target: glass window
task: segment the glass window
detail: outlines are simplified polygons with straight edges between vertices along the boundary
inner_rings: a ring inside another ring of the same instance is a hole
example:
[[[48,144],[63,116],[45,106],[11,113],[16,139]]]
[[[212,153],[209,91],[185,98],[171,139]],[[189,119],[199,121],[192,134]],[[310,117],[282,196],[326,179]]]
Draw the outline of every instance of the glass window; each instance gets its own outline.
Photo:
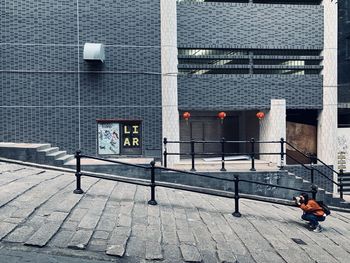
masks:
[[[178,51],[178,63],[179,74],[194,74],[198,75],[203,74],[291,74],[295,75],[314,74],[321,74],[322,65],[321,67],[322,58],[320,55],[320,50],[267,50],[261,49],[257,50],[249,49],[244,50],[224,49],[190,49],[180,48]]]

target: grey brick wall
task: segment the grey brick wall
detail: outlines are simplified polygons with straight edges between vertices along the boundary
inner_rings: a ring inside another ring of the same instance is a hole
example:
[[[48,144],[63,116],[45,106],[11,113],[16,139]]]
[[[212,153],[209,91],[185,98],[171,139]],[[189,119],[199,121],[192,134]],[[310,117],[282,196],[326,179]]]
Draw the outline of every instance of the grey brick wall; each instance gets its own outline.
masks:
[[[0,141],[25,142],[41,142],[50,143],[70,152],[74,152],[79,146],[79,136],[82,152],[89,154],[96,154],[96,138],[97,126],[96,119],[142,119],[143,137],[143,153],[148,156],[159,155],[161,146],[161,87],[160,64],[160,1],[88,0],[40,0],[36,1],[4,0],[0,2],[0,92],[1,96],[0,109],[0,125],[2,129]],[[83,45],[86,41],[106,44],[106,61],[102,64],[85,62],[82,58]],[[79,133],[79,117],[81,125]]]
[[[1,20],[1,33],[0,38],[2,43],[22,43],[31,44],[35,43],[40,44],[76,44],[78,36],[77,33],[77,2],[68,0],[59,0],[55,1],[51,0],[26,1],[18,0],[2,0],[0,3],[1,9],[5,14]]]
[[[323,49],[323,7],[321,6],[252,4],[222,3],[208,2],[210,3],[178,3],[177,8],[178,30],[178,45],[181,47],[210,47],[233,48],[241,48],[294,49]]]
[[[198,75],[186,76],[178,76],[179,109],[184,110],[208,110],[212,109],[229,110],[264,109],[270,108],[270,99],[286,99],[287,109],[322,109],[322,84],[323,80],[322,76],[314,75],[215,75]]]
[[[72,153],[79,147],[78,142],[78,109],[73,107],[39,107],[0,107],[1,127],[0,139],[1,141],[34,143],[43,142],[53,143]]]
[[[178,46],[186,48],[220,48],[253,49],[323,49],[323,6],[312,6],[226,3],[208,2],[210,3],[177,3],[178,33]],[[323,81],[322,76],[314,75],[295,76],[291,75],[207,75],[205,76],[178,76],[179,108],[183,110],[207,110],[211,109],[234,110],[257,109],[269,108],[271,99],[286,99],[288,109],[322,109],[322,89]]]

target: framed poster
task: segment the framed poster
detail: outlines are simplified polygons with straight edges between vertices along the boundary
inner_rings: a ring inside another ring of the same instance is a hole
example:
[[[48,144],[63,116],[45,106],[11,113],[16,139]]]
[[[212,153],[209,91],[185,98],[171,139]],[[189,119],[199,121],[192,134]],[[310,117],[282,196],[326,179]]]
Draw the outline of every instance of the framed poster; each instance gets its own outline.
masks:
[[[116,122],[107,122],[105,123],[102,122],[98,123],[98,154],[103,155],[113,155],[120,154],[120,124]]]

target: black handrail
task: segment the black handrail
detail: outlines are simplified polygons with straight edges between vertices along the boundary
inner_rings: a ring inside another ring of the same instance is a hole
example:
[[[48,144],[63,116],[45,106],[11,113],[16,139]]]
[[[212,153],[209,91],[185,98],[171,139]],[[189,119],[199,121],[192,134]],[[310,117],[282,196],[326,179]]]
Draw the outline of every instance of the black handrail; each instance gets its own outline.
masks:
[[[294,188],[273,184],[259,182],[243,179],[239,179],[238,175],[234,175],[234,179],[217,177],[208,175],[176,169],[156,166],[154,161],[150,161],[150,166],[137,165],[114,160],[105,159],[93,156],[84,155],[78,150],[75,155],[76,161],[76,188],[72,193],[79,194],[83,194],[84,192],[81,188],[81,177],[84,176],[116,181],[138,185],[147,186],[151,187],[151,198],[148,202],[149,205],[157,205],[156,197],[156,186],[160,186],[175,189],[180,189],[188,191],[204,193],[206,188],[193,187],[193,189],[182,187],[176,184],[166,183],[168,184],[157,183],[155,177],[156,169],[171,172],[178,172],[184,174],[189,174],[224,181],[234,182],[234,190],[235,210],[232,215],[239,218],[242,214],[239,211],[239,198],[251,198],[248,196],[239,196],[239,182],[252,183],[267,186],[292,190],[302,192],[312,193],[314,199],[316,197],[317,189],[313,184],[310,191],[303,189]],[[136,180],[131,178],[118,176],[96,174],[92,173],[86,173],[81,171],[81,158],[87,158],[134,167],[147,170],[151,170],[151,177],[149,181],[141,179]],[[210,189],[206,193],[211,195],[220,196],[227,196],[219,191],[214,192],[212,191],[208,192]]]
[[[319,162],[336,174],[339,175],[339,172],[336,171],[331,167],[317,157],[315,156],[311,156],[304,153],[299,150],[294,146],[290,143],[286,141],[287,146],[288,145],[299,153],[303,155],[303,156],[307,158],[312,162],[315,160],[317,160],[317,162]]]
[[[311,179],[313,184],[313,181],[314,171],[316,171],[328,180],[334,184],[339,187],[340,198],[343,199],[343,185],[342,180],[343,170],[340,170],[340,172],[335,171],[333,168],[328,165],[318,158],[314,156],[310,156],[304,153],[299,150],[293,145],[290,143],[286,141],[285,143],[303,156],[309,159],[312,166],[311,173]],[[322,164],[328,169],[332,171],[334,173],[336,173],[340,181],[339,182],[339,183],[334,181],[321,171],[315,167],[313,166],[313,162],[316,160]],[[287,156],[293,159],[293,160],[299,162],[297,163],[302,164],[301,162],[293,158],[293,157],[289,155]],[[304,166],[303,164],[304,168],[307,168]]]
[[[161,166],[157,166],[156,169],[161,170],[167,171],[170,172],[176,172],[186,174],[209,178],[216,179],[224,181],[228,181],[232,182],[234,180],[232,179],[231,179],[219,177],[212,176],[207,174],[203,174],[196,172],[182,170],[178,169],[162,167]]]
[[[318,158],[316,157],[314,157],[317,161],[321,163],[329,169],[338,175],[340,174],[328,165]]]
[[[163,154],[164,158],[163,163],[166,168],[167,166],[167,156],[170,155],[187,156],[191,156],[191,171],[196,171],[195,166],[195,156],[221,156],[221,167],[220,171],[226,171],[225,166],[225,157],[227,156],[246,155],[250,156],[251,164],[250,171],[256,171],[255,164],[255,155],[280,155],[280,170],[284,170],[284,157],[286,156],[292,159],[296,162],[301,165],[306,169],[310,171],[311,177],[311,183],[314,184],[314,171],[316,171],[328,180],[339,187],[340,197],[343,198],[343,185],[341,179],[342,173],[339,173],[332,168],[317,157],[311,156],[308,155],[298,149],[293,145],[287,141],[282,138],[278,141],[257,141],[253,138],[249,141],[230,141],[223,138],[219,141],[212,141],[196,140],[192,139],[189,141],[168,141],[167,138],[164,138],[164,152]],[[221,143],[221,153],[195,153],[195,143],[202,144],[215,144]],[[186,143],[190,143],[191,149],[191,153],[168,153],[166,146],[169,143],[179,143],[177,144]],[[225,143],[250,144],[251,150],[250,152],[238,153],[231,153],[225,151]],[[280,144],[280,152],[255,152],[255,143],[262,144],[266,143],[269,144]],[[333,172],[337,174],[340,179],[339,183],[331,179],[325,174],[321,171],[316,168],[312,165],[315,160],[319,161],[321,163]],[[284,145],[287,145],[303,156],[309,160],[311,164],[311,169],[304,164],[286,152]]]
[[[140,168],[149,169],[152,167],[148,166],[140,165],[128,163],[120,161],[108,159],[101,158],[99,157],[86,155],[80,154],[81,159],[82,158],[86,158],[91,159],[98,160],[106,162],[120,164],[128,166],[136,167]]]
[[[339,186],[341,185],[330,178],[325,174],[321,171],[319,170],[315,167],[314,166],[314,170],[315,170],[322,175],[328,180],[332,182],[334,184],[338,186]]]
[[[225,156],[227,156],[232,155],[230,156],[239,155],[251,155],[251,152],[234,153],[228,152],[224,152]],[[218,157],[222,155],[222,153],[210,153],[206,152],[208,153],[195,153],[195,155],[199,155],[202,156],[206,155],[211,156],[218,156]],[[190,153],[170,153],[168,152],[165,154],[170,155],[180,155],[187,156],[192,154]],[[263,155],[280,155],[280,153],[258,153],[256,154]]]
[[[299,164],[305,168],[305,169],[310,170],[311,170],[311,168],[306,166],[306,165],[301,162],[292,156],[286,153],[286,157],[287,156],[292,159]]]
[[[279,188],[291,190],[298,191],[302,191],[310,193],[312,193],[312,190],[308,191],[307,190],[303,190],[296,188],[284,186],[281,186],[279,185],[266,183],[255,181],[245,179],[241,179],[238,181],[244,182],[256,184],[267,186],[269,186]]]
[[[305,157],[309,159],[310,159],[310,156],[307,155],[298,149],[293,145],[287,141],[285,141],[286,144],[296,151],[301,154]]]

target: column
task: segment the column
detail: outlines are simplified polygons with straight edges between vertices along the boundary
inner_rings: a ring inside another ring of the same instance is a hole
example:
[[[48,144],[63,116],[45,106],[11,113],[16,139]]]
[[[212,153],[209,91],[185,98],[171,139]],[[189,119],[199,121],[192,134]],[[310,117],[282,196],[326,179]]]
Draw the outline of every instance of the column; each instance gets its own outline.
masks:
[[[337,111],[337,36],[338,38],[337,29],[337,4],[330,1],[323,1],[324,11],[324,30],[323,73],[324,80],[323,81],[323,108],[318,117],[318,125],[317,152],[318,158],[326,163],[335,167],[337,155]],[[336,182],[337,178],[335,173],[334,179]],[[336,186],[333,191],[337,192]]]
[[[278,141],[282,138],[286,139],[286,101],[283,99],[280,100],[272,99],[271,104],[270,110],[266,113],[264,118],[260,122],[260,136],[259,141]],[[276,143],[277,144],[260,144],[260,152],[271,153],[280,153],[280,144]],[[260,159],[274,163],[280,165],[280,155],[261,155]]]
[[[161,60],[162,82],[162,132],[164,138],[165,136],[168,140],[179,141],[179,118],[178,105],[177,82],[177,29],[176,6],[176,0],[160,0],[161,20]],[[180,149],[179,144],[168,144],[168,152],[179,153]],[[180,160],[179,156],[168,155],[168,167]]]

